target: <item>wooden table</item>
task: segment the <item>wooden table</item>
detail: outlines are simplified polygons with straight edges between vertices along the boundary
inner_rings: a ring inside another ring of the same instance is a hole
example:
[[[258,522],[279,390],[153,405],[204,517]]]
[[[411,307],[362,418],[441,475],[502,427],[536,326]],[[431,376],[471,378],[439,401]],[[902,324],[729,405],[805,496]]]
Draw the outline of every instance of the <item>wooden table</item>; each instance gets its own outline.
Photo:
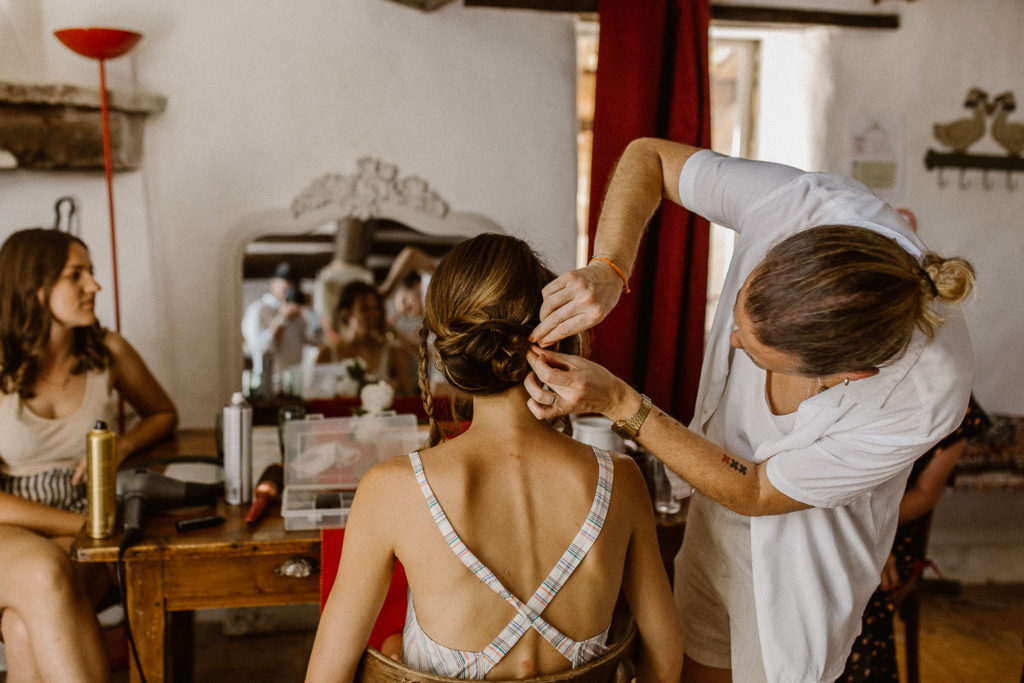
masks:
[[[229,506],[221,498],[215,508],[201,507],[151,514],[144,522],[144,539],[124,552],[124,570],[128,618],[146,680],[152,683],[168,680],[191,680],[191,616],[194,609],[319,603],[319,572],[303,578],[282,575],[278,570],[286,560],[304,556],[320,566],[320,531],[285,531],[278,506],[272,507],[258,525],[249,530],[244,521],[249,506]],[[174,439],[132,459],[169,458],[182,455],[215,456],[214,430],[185,430]],[[120,536],[102,540],[89,539],[82,531],[75,540],[71,553],[80,562],[117,562]],[[227,519],[222,526],[178,534],[175,520],[218,513]],[[173,631],[176,656],[165,657]],[[131,681],[141,680],[133,661],[131,667]]]

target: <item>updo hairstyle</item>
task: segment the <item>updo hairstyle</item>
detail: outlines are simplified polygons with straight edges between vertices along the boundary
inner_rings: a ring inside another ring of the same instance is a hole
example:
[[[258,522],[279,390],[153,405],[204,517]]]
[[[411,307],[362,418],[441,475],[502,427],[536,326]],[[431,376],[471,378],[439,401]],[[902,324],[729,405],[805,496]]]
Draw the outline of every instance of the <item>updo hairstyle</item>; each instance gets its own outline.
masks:
[[[798,232],[772,247],[751,275],[746,286],[745,311],[760,343],[795,356],[800,361],[799,372],[808,377],[832,375],[844,372],[877,368],[899,359],[909,345],[916,326],[931,340],[945,319],[931,307],[934,300],[950,305],[964,301],[976,282],[972,264],[961,258],[944,258],[932,252],[926,252],[921,263],[893,239],[867,228],[840,225],[815,227]]]
[[[41,358],[45,352],[53,319],[49,303],[51,293],[67,262],[72,244],[77,244],[88,250],[84,242],[73,235],[54,229],[31,228],[18,231],[10,235],[0,248],[0,356],[0,391],[6,394],[18,393],[26,399],[34,396],[33,387],[38,378]],[[72,353],[78,361],[71,372],[78,374],[87,370],[101,370],[109,365],[110,355],[103,342],[106,330],[97,322],[88,327],[75,328],[73,332]]]
[[[530,333],[539,323],[539,313],[543,298],[540,290],[556,276],[540,260],[527,243],[509,235],[486,233],[459,243],[442,258],[430,280],[426,295],[424,322],[420,332],[419,386],[431,425],[431,446],[441,439],[436,425],[429,383],[429,341],[432,336],[438,366],[446,379],[457,389],[473,397],[498,394],[520,385],[531,370],[526,358]],[[568,353],[579,353],[578,337],[563,341],[558,350]]]

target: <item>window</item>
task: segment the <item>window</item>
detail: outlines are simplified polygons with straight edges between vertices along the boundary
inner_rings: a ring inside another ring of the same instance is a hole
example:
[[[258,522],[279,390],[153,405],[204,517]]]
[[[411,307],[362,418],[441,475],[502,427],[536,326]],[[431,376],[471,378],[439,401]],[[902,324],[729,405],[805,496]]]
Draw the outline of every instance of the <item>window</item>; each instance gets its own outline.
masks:
[[[725,154],[750,158],[754,157],[754,126],[757,104],[757,75],[760,44],[759,40],[716,36],[716,31],[712,30],[710,42],[710,69],[712,149]],[[587,228],[590,196],[594,105],[599,39],[599,27],[596,19],[587,17],[576,22],[577,64],[578,160],[578,191],[577,195],[578,217],[577,263],[580,267],[586,263],[588,254]],[[710,239],[706,321],[705,330],[709,330],[720,295],[725,273],[733,252],[734,232],[712,224]]]

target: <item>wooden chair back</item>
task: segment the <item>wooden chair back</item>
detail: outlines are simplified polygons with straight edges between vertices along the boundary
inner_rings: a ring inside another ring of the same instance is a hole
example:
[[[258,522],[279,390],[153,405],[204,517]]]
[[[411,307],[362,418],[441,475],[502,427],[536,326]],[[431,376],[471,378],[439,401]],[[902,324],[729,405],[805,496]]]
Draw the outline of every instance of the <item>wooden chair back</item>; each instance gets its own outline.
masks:
[[[630,620],[625,632],[605,655],[576,669],[520,680],[515,683],[629,683],[634,677],[633,655],[636,632],[635,624]],[[425,673],[413,669],[382,654],[379,650],[368,647],[364,653],[354,680],[358,683],[433,683],[454,682],[462,680]]]

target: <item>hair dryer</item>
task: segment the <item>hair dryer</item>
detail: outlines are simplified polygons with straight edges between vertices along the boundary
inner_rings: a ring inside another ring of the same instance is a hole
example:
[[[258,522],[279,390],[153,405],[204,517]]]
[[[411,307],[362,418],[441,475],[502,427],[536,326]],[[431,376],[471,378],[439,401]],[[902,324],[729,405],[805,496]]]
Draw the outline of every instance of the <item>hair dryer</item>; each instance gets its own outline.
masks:
[[[124,533],[121,545],[122,550],[137,542],[142,534],[142,524],[147,512],[157,509],[187,505],[213,504],[223,489],[223,483],[206,484],[176,480],[145,468],[138,467],[119,471],[117,478],[117,494],[123,505]]]

